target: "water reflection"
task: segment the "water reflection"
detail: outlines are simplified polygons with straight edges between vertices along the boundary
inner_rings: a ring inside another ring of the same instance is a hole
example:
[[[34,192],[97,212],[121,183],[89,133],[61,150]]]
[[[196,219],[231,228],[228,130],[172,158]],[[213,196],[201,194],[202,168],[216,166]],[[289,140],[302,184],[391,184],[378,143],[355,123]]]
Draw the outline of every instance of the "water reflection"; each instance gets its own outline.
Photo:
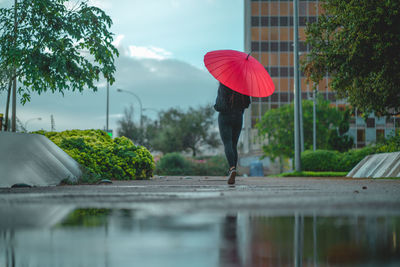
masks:
[[[168,216],[144,215],[128,209],[75,209],[57,222],[39,228],[36,224],[15,222],[16,228],[4,223],[5,218],[0,218],[0,267],[24,266],[28,267],[79,266],[93,267],[112,266],[280,266],[400,266],[400,251],[399,247],[400,217],[349,216],[335,217],[326,217],[317,215],[305,216],[299,212],[289,216],[272,217],[267,214],[238,212],[225,214],[211,213],[203,213],[177,214]]]

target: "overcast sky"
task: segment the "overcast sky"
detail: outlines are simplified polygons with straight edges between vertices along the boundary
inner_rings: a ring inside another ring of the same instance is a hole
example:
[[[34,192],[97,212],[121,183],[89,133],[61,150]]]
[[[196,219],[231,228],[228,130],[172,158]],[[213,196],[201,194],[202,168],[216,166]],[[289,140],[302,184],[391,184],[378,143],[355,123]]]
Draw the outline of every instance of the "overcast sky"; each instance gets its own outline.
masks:
[[[139,118],[139,105],[135,97],[125,93],[117,93],[117,88],[131,91],[141,99],[145,115],[153,117],[157,114],[154,110],[165,110],[171,107],[179,107],[183,109],[208,104],[213,105],[216,96],[217,82],[204,68],[203,57],[209,51],[223,49],[243,50],[243,4],[243,0],[92,0],[91,3],[103,9],[114,20],[111,30],[115,35],[115,44],[121,55],[116,60],[116,81],[110,88],[110,129],[116,130],[116,123],[126,107],[133,103],[137,122]],[[106,89],[104,82],[100,82],[98,92],[71,93],[67,92],[64,96],[57,94],[32,95],[31,101],[24,106],[18,105],[17,116],[24,123],[28,122],[27,127],[29,131],[39,129],[50,130],[50,114],[54,116],[57,131],[68,129],[104,129],[106,122]],[[4,112],[6,94],[1,93],[0,113]],[[10,0],[0,0],[0,6],[7,6]],[[43,120],[30,120],[39,117]]]

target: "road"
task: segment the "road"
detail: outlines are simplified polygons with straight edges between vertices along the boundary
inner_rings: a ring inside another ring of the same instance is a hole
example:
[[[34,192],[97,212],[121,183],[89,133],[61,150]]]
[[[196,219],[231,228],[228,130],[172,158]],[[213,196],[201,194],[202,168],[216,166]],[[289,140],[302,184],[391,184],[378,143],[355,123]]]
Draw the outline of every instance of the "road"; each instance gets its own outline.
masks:
[[[271,214],[291,214],[295,211],[305,214],[315,213],[329,215],[364,213],[377,215],[382,214],[400,214],[400,180],[362,179],[340,178],[276,178],[254,177],[238,177],[235,186],[227,186],[225,177],[155,177],[149,180],[127,181],[115,181],[111,184],[105,185],[82,185],[10,189],[0,188],[0,205],[55,204],[71,205],[83,207],[100,207],[147,209],[162,211],[193,211],[200,210],[205,211],[232,210],[236,211],[245,210],[260,210],[267,211]]]

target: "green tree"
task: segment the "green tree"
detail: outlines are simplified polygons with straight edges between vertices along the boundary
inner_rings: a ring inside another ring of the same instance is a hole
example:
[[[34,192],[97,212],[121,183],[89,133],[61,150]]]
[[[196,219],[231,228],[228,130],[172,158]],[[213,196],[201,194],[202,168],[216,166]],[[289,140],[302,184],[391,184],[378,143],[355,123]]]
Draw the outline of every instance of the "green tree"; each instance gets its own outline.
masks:
[[[323,0],[326,13],[320,16],[316,23],[308,24],[306,29],[307,43],[311,45],[311,50],[302,64],[303,69],[310,80],[318,83],[328,71],[332,79],[330,86],[337,92],[339,97],[347,99],[351,105],[367,116],[373,110],[377,116],[400,114],[400,15],[400,1],[396,0],[375,1],[371,0]]]
[[[288,105],[284,105],[278,108],[269,110],[264,114],[261,120],[256,125],[260,136],[265,137],[267,144],[263,146],[263,150],[266,156],[273,158],[293,158],[294,154],[294,107],[293,103]],[[317,116],[316,120],[317,132],[317,149],[331,149],[329,139],[331,130],[338,131],[340,123],[349,123],[348,120],[344,120],[345,112],[340,111],[335,107],[331,107],[328,102],[318,97],[317,108]],[[304,140],[305,149],[312,149],[313,141],[313,101],[309,100],[302,100],[303,116]],[[346,128],[346,125],[342,125],[341,128]]]
[[[328,145],[329,143],[329,148],[335,150],[342,152],[344,152],[348,150],[353,147],[354,142],[352,138],[346,134],[349,130],[349,122],[351,114],[351,111],[352,110],[348,109],[341,113],[341,119],[340,119],[338,127],[334,129],[330,129],[329,134]]]
[[[144,146],[150,150],[153,148],[152,143],[155,137],[158,127],[158,122],[150,120],[148,117],[144,116],[142,118],[142,126],[136,124],[133,119],[134,117],[134,110],[132,105],[128,108],[124,108],[124,115],[121,119],[116,122],[118,126],[117,131],[118,136],[124,136],[132,140],[134,144]]]
[[[115,71],[114,56],[118,56],[118,50],[112,45],[113,35],[109,30],[112,20],[101,9],[88,5],[87,1],[79,1],[72,7],[70,1],[64,0],[18,0],[11,8],[0,8],[0,66],[2,82],[1,90],[11,89],[11,82],[16,78],[19,83],[18,93],[23,104],[29,101],[32,93],[40,94],[46,91],[63,93],[65,90],[82,91],[86,88],[96,91],[97,89],[95,82],[100,80],[101,74],[111,85],[114,80],[113,75]]]
[[[160,114],[159,129],[153,141],[153,147],[157,150],[161,151],[165,153],[185,151],[191,151],[193,156],[196,156],[200,149],[204,146],[216,147],[219,143],[218,135],[216,131],[213,131],[213,125],[215,125],[215,120],[214,116],[215,112],[213,108],[209,106],[204,106],[206,107],[190,108],[186,113],[176,108],[172,108]]]

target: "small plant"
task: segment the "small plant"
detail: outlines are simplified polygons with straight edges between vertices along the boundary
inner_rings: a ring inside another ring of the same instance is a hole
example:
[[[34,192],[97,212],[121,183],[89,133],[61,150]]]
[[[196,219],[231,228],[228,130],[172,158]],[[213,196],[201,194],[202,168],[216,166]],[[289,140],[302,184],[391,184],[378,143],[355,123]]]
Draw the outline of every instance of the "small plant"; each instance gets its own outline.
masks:
[[[222,176],[227,174],[228,164],[224,156],[217,155],[217,156],[206,157],[186,158],[179,153],[169,153],[162,157],[157,163],[156,170],[155,172],[159,175],[177,175],[198,176],[202,175],[207,176]]]
[[[190,162],[183,157],[180,153],[169,153],[164,156],[158,161],[155,172],[160,175],[189,175],[191,166],[190,167]]]

